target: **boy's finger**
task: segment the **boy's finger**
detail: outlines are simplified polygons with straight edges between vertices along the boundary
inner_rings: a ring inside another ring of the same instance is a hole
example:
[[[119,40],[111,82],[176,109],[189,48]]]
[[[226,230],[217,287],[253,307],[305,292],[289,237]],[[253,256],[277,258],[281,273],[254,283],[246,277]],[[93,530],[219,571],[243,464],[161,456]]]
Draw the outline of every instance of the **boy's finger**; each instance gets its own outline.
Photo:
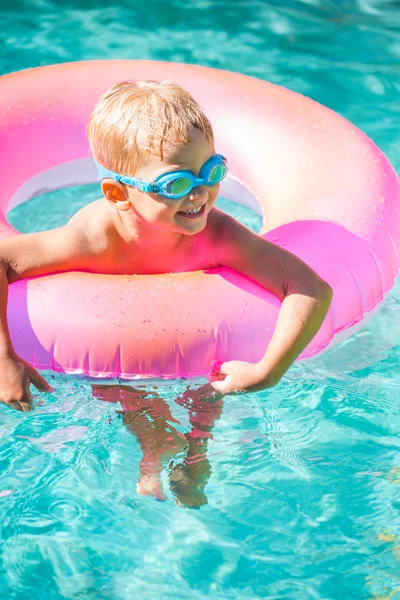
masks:
[[[223,394],[224,393],[226,392],[226,385],[225,380],[219,381],[221,380],[217,380],[210,382],[210,384],[214,389],[215,390]]]
[[[30,398],[29,402],[24,402],[20,401],[19,404],[23,412],[29,412],[31,409],[31,401],[32,401],[31,397],[28,398]]]
[[[21,400],[22,401],[11,401],[6,404],[15,410],[16,410],[20,412],[29,412],[30,410],[30,400],[27,401],[26,402]],[[30,399],[30,395],[29,398]]]
[[[214,365],[211,368],[208,374],[208,377],[209,381],[213,381],[218,380],[222,381],[226,379],[226,375],[225,373],[221,371],[221,363],[219,363],[218,367]]]
[[[53,389],[43,377],[37,372],[33,370],[30,373],[30,382],[40,391],[45,392],[49,392],[53,391]]]
[[[22,406],[16,401],[11,401],[6,404],[15,410],[22,412],[23,410]]]

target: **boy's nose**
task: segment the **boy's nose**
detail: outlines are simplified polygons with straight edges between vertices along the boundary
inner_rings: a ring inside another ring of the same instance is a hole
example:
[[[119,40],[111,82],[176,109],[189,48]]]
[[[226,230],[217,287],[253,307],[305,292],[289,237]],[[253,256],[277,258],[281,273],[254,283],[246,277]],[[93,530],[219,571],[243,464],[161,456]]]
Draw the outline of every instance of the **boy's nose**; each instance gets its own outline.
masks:
[[[191,200],[198,199],[207,196],[208,192],[207,187],[203,185],[199,185],[201,186],[194,187],[189,193],[187,197]]]

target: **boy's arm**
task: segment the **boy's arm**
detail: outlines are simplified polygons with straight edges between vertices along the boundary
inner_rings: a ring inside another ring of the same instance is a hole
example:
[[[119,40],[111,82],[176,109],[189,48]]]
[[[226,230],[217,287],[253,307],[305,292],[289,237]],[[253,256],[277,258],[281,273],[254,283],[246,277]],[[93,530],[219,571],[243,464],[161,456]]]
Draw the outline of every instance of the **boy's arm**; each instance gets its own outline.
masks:
[[[214,388],[223,393],[239,390],[258,390],[271,387],[277,383],[299,355],[306,347],[320,328],[331,303],[333,289],[310,268],[294,255],[258,236],[230,217],[223,219],[222,230],[218,234],[219,243],[218,256],[221,264],[228,266],[244,274],[276,295],[282,302],[274,333],[263,358],[258,364],[252,364],[236,361],[225,363],[212,374],[218,379],[212,383]]]
[[[31,403],[31,398],[29,386],[32,382],[40,391],[48,391],[50,387],[45,380],[34,368],[17,356],[12,346],[7,321],[8,283],[28,277],[69,270],[84,269],[87,256],[87,242],[83,233],[75,227],[68,225],[59,229],[39,233],[16,236],[0,241],[0,401],[5,403],[18,410],[29,410]]]

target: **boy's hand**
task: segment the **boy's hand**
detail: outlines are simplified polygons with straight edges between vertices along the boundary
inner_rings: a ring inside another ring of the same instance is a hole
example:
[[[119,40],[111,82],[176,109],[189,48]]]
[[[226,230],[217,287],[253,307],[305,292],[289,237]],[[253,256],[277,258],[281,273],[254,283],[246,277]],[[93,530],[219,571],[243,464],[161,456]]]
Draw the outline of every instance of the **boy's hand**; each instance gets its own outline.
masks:
[[[213,388],[222,394],[259,391],[273,385],[268,382],[264,374],[260,365],[241,361],[229,361],[213,367],[210,374],[210,381]]]
[[[17,356],[8,355],[0,359],[0,402],[4,403],[17,410],[25,412],[31,410],[32,398],[30,392],[30,382],[40,391],[47,392],[51,391],[51,388],[44,378],[30,365]]]

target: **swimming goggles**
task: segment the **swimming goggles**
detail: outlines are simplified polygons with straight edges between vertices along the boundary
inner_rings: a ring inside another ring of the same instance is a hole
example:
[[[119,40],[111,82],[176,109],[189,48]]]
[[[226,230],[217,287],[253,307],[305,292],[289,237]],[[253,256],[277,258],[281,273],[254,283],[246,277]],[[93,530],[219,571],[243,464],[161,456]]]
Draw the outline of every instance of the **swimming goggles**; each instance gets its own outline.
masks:
[[[179,199],[185,196],[194,188],[201,185],[212,186],[221,182],[228,173],[227,160],[224,156],[217,154],[208,159],[202,167],[197,178],[192,172],[183,170],[166,173],[157,177],[155,181],[151,183],[144,182],[140,179],[122,175],[111,171],[102,166],[97,163],[99,179],[111,178],[118,182],[137,188],[143,192],[157,194],[170,199]]]

